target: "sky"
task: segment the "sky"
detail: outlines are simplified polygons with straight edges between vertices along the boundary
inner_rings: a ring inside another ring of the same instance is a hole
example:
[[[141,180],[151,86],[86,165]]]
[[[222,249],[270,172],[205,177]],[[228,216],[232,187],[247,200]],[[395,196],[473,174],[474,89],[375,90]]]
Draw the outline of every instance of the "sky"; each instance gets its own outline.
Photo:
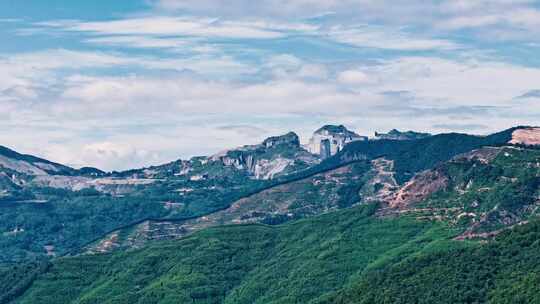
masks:
[[[324,124],[343,124],[363,136],[395,129],[437,133],[458,132],[486,134],[518,125],[540,125],[540,5],[538,1],[519,0],[197,0],[74,1],[70,0],[0,0],[0,145],[76,167],[92,166],[108,170],[120,170],[159,164],[198,155],[210,155],[227,148],[257,143],[269,136],[295,131],[305,143],[313,131]]]

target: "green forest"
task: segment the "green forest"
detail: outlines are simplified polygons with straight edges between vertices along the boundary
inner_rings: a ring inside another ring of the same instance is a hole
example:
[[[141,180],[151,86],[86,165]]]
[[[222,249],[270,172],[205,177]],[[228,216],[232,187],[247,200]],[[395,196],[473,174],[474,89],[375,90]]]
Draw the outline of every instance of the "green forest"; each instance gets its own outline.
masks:
[[[533,147],[484,144],[505,140],[507,133],[481,138],[453,134],[417,140],[415,144],[382,140],[369,145],[358,143],[315,166],[269,181],[255,180],[223,166],[204,167],[216,178],[195,183],[185,178],[171,177],[147,187],[141,186],[128,196],[108,195],[92,189],[73,191],[49,188],[34,189],[32,195],[50,200],[43,204],[3,203],[0,219],[5,231],[1,239],[0,304],[23,303],[231,303],[310,303],[315,304],[382,303],[537,303],[540,299],[540,221],[537,216],[540,205],[540,149]],[[186,225],[180,236],[167,238],[167,226],[161,227],[164,239],[146,239],[138,243],[128,242],[141,228],[132,225],[150,218]],[[198,186],[183,200],[186,204],[178,210],[164,208],[162,203],[173,189],[186,185]],[[120,231],[116,237],[125,239],[125,246],[118,250],[85,252],[84,245],[109,241],[103,237],[112,231]],[[420,197],[393,207],[377,194],[381,191],[401,191],[406,194]],[[225,212],[211,224],[198,226],[205,216]],[[252,215],[262,220],[245,223],[234,222]],[[399,184],[387,185],[393,179],[405,179]],[[257,207],[263,203],[272,208],[265,211]],[[436,188],[430,188],[431,183],[441,184]],[[54,252],[47,257],[45,249]],[[213,188],[223,181],[222,188]]]

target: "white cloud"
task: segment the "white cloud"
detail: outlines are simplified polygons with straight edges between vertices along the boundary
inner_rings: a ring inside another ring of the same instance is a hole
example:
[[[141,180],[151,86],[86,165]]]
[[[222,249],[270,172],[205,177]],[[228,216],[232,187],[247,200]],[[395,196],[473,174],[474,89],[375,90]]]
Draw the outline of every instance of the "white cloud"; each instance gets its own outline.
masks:
[[[293,1],[285,0],[262,0],[255,2],[247,0],[236,0],[224,1],[202,0],[197,1],[183,0],[154,0],[156,8],[169,11],[185,11],[207,15],[248,16],[301,17],[319,16],[329,12],[346,13],[349,15],[362,15],[369,16],[373,19],[381,18],[381,16],[386,15],[392,17],[398,16],[407,17],[412,10],[428,10],[436,6],[426,2],[408,0],[396,2],[397,1],[381,0],[376,1],[370,0],[297,0]]]
[[[356,24],[381,24],[390,28],[412,28],[425,34],[444,34],[448,32],[466,28],[478,30],[476,39],[497,40],[517,39],[528,41],[539,41],[539,35],[540,11],[535,0],[455,0],[433,1],[409,0],[402,1],[376,0],[297,0],[293,1],[277,0],[262,0],[255,3],[248,0],[217,1],[209,0],[190,1],[184,0],[155,0],[154,4],[158,11],[185,12],[207,16],[240,18],[251,17],[271,17],[283,20],[294,18],[305,18],[313,16],[322,16],[321,20],[336,24],[348,26]],[[395,49],[404,49],[404,45],[410,50],[429,49],[449,49],[457,47],[452,42],[441,39],[432,39],[426,38],[405,44],[408,37],[395,37],[386,48]],[[377,43],[377,39],[370,39],[370,33],[349,30],[339,35],[343,42],[366,45]]]
[[[143,149],[135,147],[128,143],[127,144],[119,142],[98,142],[89,144],[83,146],[78,159],[72,159],[71,162],[75,161],[79,161],[84,164],[99,164],[103,168],[122,168],[126,169],[125,165],[128,163],[135,167],[140,167],[161,160],[158,152],[153,152]]]
[[[540,90],[536,89],[534,89],[526,92],[516,97],[516,99],[540,99]]]
[[[520,1],[497,1],[480,0],[476,1],[449,1],[444,4],[442,9],[447,9],[449,13],[445,14],[442,18],[433,22],[434,29],[445,31],[452,31],[466,29],[473,31],[468,35],[474,37],[480,41],[511,41],[515,40],[527,42],[536,41],[540,40],[540,12],[536,1],[530,1],[526,0]]]
[[[274,73],[272,78],[249,82],[230,79],[213,80],[195,77],[190,74],[173,74],[151,73],[139,75],[88,75],[84,69],[97,67],[142,66],[151,71],[186,65],[181,61],[118,56],[104,53],[82,53],[62,50],[5,57],[0,61],[0,75],[3,83],[17,84],[4,87],[0,107],[10,114],[2,116],[0,142],[62,162],[114,169],[158,163],[190,155],[212,153],[227,147],[256,142],[266,135],[283,133],[290,130],[301,130],[304,139],[309,131],[307,127],[329,122],[347,122],[366,133],[391,127],[438,131],[433,125],[455,125],[455,119],[465,120],[460,125],[488,125],[486,132],[536,121],[540,114],[539,105],[530,102],[526,113],[522,112],[523,103],[515,103],[515,97],[536,89],[540,70],[495,62],[459,61],[421,57],[407,57],[363,65],[357,62],[354,69],[306,61],[290,55],[271,57],[256,72],[283,70],[282,74]],[[252,126],[269,131],[258,136],[238,128],[222,128],[227,125]],[[73,68],[73,72],[65,73],[65,68]],[[100,148],[103,152],[92,156]]]
[[[403,128],[437,132],[441,130],[490,132],[517,124],[532,124],[540,119],[540,106],[535,99],[540,69],[497,62],[492,57],[467,55],[486,51],[476,49],[464,40],[459,43],[449,38],[465,28],[479,39],[522,39],[534,46],[540,18],[538,11],[528,0],[455,0],[428,2],[417,0],[394,1],[386,0],[262,0],[200,1],[156,0],[156,10],[109,21],[60,20],[16,27],[19,34],[76,37],[85,44],[86,51],[58,49],[0,56],[0,143],[68,164],[97,166],[106,169],[124,169],[162,162],[198,154],[210,154],[229,147],[258,142],[266,136],[295,131],[305,140],[314,129],[325,123],[344,123],[364,134],[396,128]]]
[[[268,135],[268,131],[262,128],[250,125],[223,125],[225,126],[220,126],[216,128],[218,130],[234,132],[238,134],[247,136],[252,137],[259,137],[262,135]]]
[[[132,36],[111,36],[91,38],[85,39],[84,42],[92,44],[101,45],[118,46],[132,48],[169,48],[176,49],[183,48],[187,49],[192,47],[192,43],[184,39],[164,38],[149,37],[130,35]]]
[[[233,75],[256,73],[257,68],[224,55],[218,54],[199,54],[184,58],[163,58],[147,56],[128,56],[118,53],[112,53],[81,51],[58,49],[12,55],[0,55],[0,91],[16,88],[29,90],[33,88],[54,88],[54,85],[62,85],[64,81],[59,81],[59,75],[77,75],[78,71],[86,69],[129,68],[138,68],[148,71],[173,71],[184,73],[188,71],[209,77],[221,77],[234,78]]]
[[[393,31],[379,27],[364,26],[362,27],[352,27],[334,26],[326,34],[330,38],[342,43],[349,44],[360,47],[368,47],[384,49],[413,51],[424,50],[451,50],[461,48],[458,44],[448,40],[440,39],[419,38],[399,31]]]
[[[492,25],[497,23],[501,21],[500,16],[494,15],[486,15],[484,16],[460,16],[443,21],[438,24],[439,27],[446,29],[456,30],[466,28],[471,28],[482,27]]]
[[[297,76],[301,78],[307,79],[324,80],[328,78],[329,77],[329,73],[328,69],[325,65],[319,64],[303,64],[298,71]]]
[[[248,22],[240,22],[222,21],[218,19],[206,18],[154,16],[152,17],[130,18],[117,20],[93,22],[75,21],[54,21],[37,23],[36,26],[52,28],[57,28],[65,31],[78,32],[85,32],[93,34],[106,35],[138,35],[145,36],[149,35],[170,36],[178,36],[216,38],[268,39],[280,38],[285,35],[279,31],[284,29],[291,30],[293,26],[285,27],[281,25],[257,22],[252,23]],[[306,26],[297,25],[298,29],[302,30],[308,28],[307,24]]]
[[[499,122],[488,124],[494,128],[504,127],[507,120],[498,116],[501,112],[510,113],[516,110],[512,99],[536,87],[535,79],[540,77],[540,70],[496,63],[468,62],[464,63],[448,60],[418,57],[384,61],[377,65],[360,66],[354,70],[337,71],[336,82],[330,80],[315,82],[287,75],[256,83],[245,83],[234,81],[216,81],[192,78],[188,75],[106,76],[72,76],[62,77],[49,70],[41,73],[50,73],[63,85],[56,94],[35,104],[18,106],[12,102],[4,101],[1,106],[10,107],[14,119],[3,122],[34,132],[46,132],[41,138],[66,140],[97,126],[111,128],[120,122],[134,129],[138,125],[157,123],[171,125],[171,138],[183,136],[175,131],[194,123],[190,119],[201,121],[210,120],[215,127],[229,124],[231,120],[237,124],[251,124],[251,119],[264,121],[260,128],[272,130],[277,128],[266,125],[286,117],[296,120],[301,117],[321,118],[338,121],[350,119],[378,119],[402,124],[405,117],[414,116],[417,122],[407,120],[407,128],[426,127],[434,118],[439,124],[448,123],[455,117],[467,117],[480,120],[491,119]],[[311,74],[329,75],[329,68],[315,67],[291,56],[282,56],[269,61],[271,67],[280,66],[288,67],[293,75]],[[138,143],[135,136],[127,142],[122,130],[115,138],[97,142],[124,142],[145,151],[157,151],[161,150],[178,151],[178,155],[186,155],[187,145],[176,143],[174,148],[162,143],[151,149]],[[214,145],[216,131],[206,129],[210,134],[197,135],[202,142],[193,146],[203,153]],[[246,138],[221,129],[223,138]],[[301,127],[303,123],[290,123],[289,128]],[[107,168],[112,168],[112,163],[99,160]],[[532,107],[527,114],[537,113],[540,109]],[[517,121],[524,116],[517,113],[513,119]],[[379,126],[379,122],[371,121],[369,126]],[[41,131],[36,131],[43,124],[48,126]],[[108,131],[103,136],[107,137],[116,132]],[[125,159],[105,152],[112,158]],[[43,60],[41,55],[32,60]],[[500,111],[492,106],[504,107]],[[227,143],[217,139],[216,143]],[[99,65],[103,60],[95,60]],[[59,65],[46,65],[53,68]]]
[[[471,61],[459,62],[443,59],[420,57],[411,57],[388,61],[383,65],[375,67],[373,73],[379,74],[379,79],[384,79],[380,89],[389,90],[406,90],[413,91],[420,98],[430,103],[437,102],[446,105],[468,105],[472,104],[490,106],[502,105],[511,100],[520,93],[536,87],[538,77],[540,77],[540,69],[523,67],[509,64],[494,62],[483,62]]]
[[[355,85],[368,84],[373,82],[373,79],[372,79],[365,73],[359,70],[347,70],[340,73],[339,74],[337,78],[338,80],[339,81],[345,84],[351,85]]]
[[[484,28],[490,26],[492,29],[487,29],[488,31],[496,29],[499,30],[513,30],[528,29],[535,32],[538,32],[537,28],[540,24],[540,11],[534,9],[518,8],[506,11],[504,10],[485,13],[481,12],[463,16],[458,16],[452,17],[437,23],[438,27],[445,29],[457,30],[465,28]]]
[[[89,22],[66,20],[43,22],[35,24],[37,31],[42,27],[48,30],[54,30],[83,33],[92,36],[83,41],[95,45],[147,48],[186,49],[205,43],[209,39],[270,39],[292,37],[299,35],[303,35],[310,38],[329,39],[354,46],[361,47],[411,51],[436,50],[454,50],[462,46],[449,40],[413,35],[403,30],[385,26],[376,26],[364,24],[315,25],[310,23],[289,21],[269,21],[263,17],[241,21],[233,21],[226,19],[202,17],[178,17],[154,16],[141,18],[130,18],[118,20],[94,22]]]

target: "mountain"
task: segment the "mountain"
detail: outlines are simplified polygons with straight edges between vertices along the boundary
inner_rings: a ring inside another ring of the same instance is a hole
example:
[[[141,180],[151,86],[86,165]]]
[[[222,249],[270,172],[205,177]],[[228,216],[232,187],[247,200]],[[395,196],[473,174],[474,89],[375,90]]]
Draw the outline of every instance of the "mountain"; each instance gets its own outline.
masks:
[[[301,170],[319,162],[318,158],[301,148],[299,137],[295,133],[291,132],[282,136],[271,137],[263,141],[260,145],[246,146],[236,149],[224,151],[216,155],[211,156],[209,160],[222,162],[225,166],[232,166],[240,170],[245,170],[256,179],[272,179],[277,176]]]
[[[387,133],[381,133],[375,132],[375,139],[384,140],[411,140],[422,139],[431,136],[431,134],[427,133],[422,133],[411,131],[401,132],[396,129],[394,129]]]
[[[346,144],[355,141],[367,141],[367,137],[359,135],[349,130],[343,125],[335,126],[337,125],[326,125],[315,131],[307,146],[307,148],[311,153],[319,156],[324,159],[336,154],[343,149]]]
[[[536,216],[540,175],[540,149],[509,146],[494,148],[483,148],[454,158],[420,175],[399,190],[386,202],[373,202],[277,226],[259,225],[231,225],[208,228],[176,241],[150,243],[138,250],[108,254],[96,254],[58,259],[45,267],[38,263],[23,268],[33,282],[21,287],[8,284],[6,290],[21,290],[18,303],[68,303],[72,302],[93,303],[99,302],[160,303],[174,302],[217,303],[383,303],[399,301],[433,303],[512,302],[511,294],[520,296],[525,302],[540,298],[534,282],[539,252],[540,223]],[[437,176],[444,181],[427,190],[426,176]],[[410,193],[413,200],[401,200],[404,191]]]
[[[540,298],[534,287],[537,255],[540,197],[540,128],[518,127],[487,136],[451,133],[406,140],[397,139],[351,140],[329,157],[315,155],[304,149],[294,133],[270,138],[258,145],[240,147],[211,156],[180,160],[160,166],[106,174],[91,170],[87,175],[45,175],[49,179],[75,180],[91,186],[78,189],[41,184],[37,174],[24,184],[14,184],[10,175],[0,176],[0,184],[34,197],[30,199],[2,199],[0,254],[2,261],[15,263],[0,265],[0,303],[255,303],[410,303],[431,302],[454,303],[512,302],[512,295],[520,295],[526,300]],[[288,164],[269,171],[257,169],[279,160]],[[325,131],[346,132],[338,126]],[[434,282],[440,282],[449,288],[437,288]]]
[[[124,226],[130,226],[152,219],[167,219],[182,220],[194,218],[229,208],[235,201],[287,180],[288,176],[315,166],[320,163],[320,159],[303,149],[296,134],[290,133],[281,136],[271,137],[258,145],[246,146],[226,151],[217,155],[181,160],[158,166],[121,172],[105,173],[95,168],[84,168],[77,170],[6,149],[0,167],[0,204],[4,211],[0,216],[0,233],[5,233],[10,237],[0,238],[0,245],[7,249],[0,252],[0,261],[18,260],[48,255],[63,255]],[[24,233],[13,235],[9,232],[24,228]],[[32,246],[27,246],[30,239]]]
[[[475,136],[463,134],[441,134],[417,140],[402,141],[392,140],[356,140],[348,143],[336,154],[323,160],[305,150],[294,133],[269,138],[258,145],[240,147],[211,156],[180,160],[159,166],[106,174],[98,170],[88,169],[76,170],[39,159],[11,152],[5,156],[12,163],[24,163],[26,168],[41,163],[48,164],[58,169],[45,174],[33,175],[2,167],[4,187],[0,199],[4,211],[0,216],[0,230],[10,237],[0,238],[0,243],[5,249],[0,254],[0,260],[8,261],[29,259],[47,255],[63,255],[69,252],[98,251],[142,246],[150,240],[179,238],[204,228],[221,224],[254,223],[276,224],[352,206],[368,201],[376,201],[398,189],[418,173],[450,159],[459,154],[490,145],[504,145],[523,136],[524,126],[488,136]],[[354,137],[344,126],[325,126],[314,133],[328,132]],[[24,233],[10,234],[23,228]]]
[[[28,155],[20,154],[6,147],[0,146],[0,166],[4,169],[8,169],[21,174],[36,175],[76,175],[78,171],[72,168],[51,162],[47,160]]]
[[[527,127],[517,127],[487,136],[479,136],[455,133],[441,134],[416,140],[377,140],[364,142],[360,141],[356,141],[349,144],[339,154],[334,156],[330,161],[340,163],[351,161],[366,159],[374,159],[383,157],[393,162],[396,174],[396,178],[400,184],[409,180],[416,173],[431,168],[441,161],[448,160],[457,155],[464,153],[486,146],[497,146],[506,145],[512,142],[515,138],[516,134],[520,134]]]
[[[461,134],[445,134],[433,136],[428,140],[420,140],[411,145],[397,141],[389,141],[382,145],[382,141],[365,142],[361,147],[349,146],[340,154],[333,159],[329,159],[313,168],[324,172],[274,186],[260,192],[233,202],[230,207],[203,217],[182,221],[157,220],[143,222],[136,226],[128,227],[113,232],[106,237],[85,249],[91,252],[101,252],[119,248],[139,247],[149,240],[180,238],[204,228],[226,224],[246,224],[251,223],[278,224],[287,221],[328,212],[366,202],[382,202],[396,208],[397,212],[406,212],[406,206],[425,199],[434,193],[447,188],[452,177],[447,177],[443,168],[458,163],[470,163],[471,159],[491,159],[502,153],[507,154],[512,152],[503,148],[511,140],[514,129],[485,137],[472,136]],[[369,154],[374,144],[380,153],[391,149],[396,154]],[[337,164],[332,163],[337,159],[349,159],[353,150],[355,154],[355,162],[342,161]],[[406,166],[407,171],[414,177],[408,180],[403,172],[402,166]],[[420,155],[422,151],[437,151],[427,155]],[[489,143],[499,143],[502,147],[491,147]],[[332,164],[334,169],[322,171]],[[459,185],[462,189],[468,185]],[[415,162],[422,165],[416,167]],[[432,208],[427,212],[435,212]],[[511,162],[509,166],[517,165]],[[453,205],[456,210],[462,210]]]

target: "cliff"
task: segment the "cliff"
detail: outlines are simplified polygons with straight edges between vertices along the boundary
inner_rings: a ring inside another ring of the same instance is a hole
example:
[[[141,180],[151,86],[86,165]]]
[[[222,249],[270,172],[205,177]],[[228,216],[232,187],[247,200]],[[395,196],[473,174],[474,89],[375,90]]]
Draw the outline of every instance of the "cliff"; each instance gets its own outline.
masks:
[[[311,153],[319,156],[324,159],[336,154],[343,149],[344,146],[349,143],[355,141],[365,141],[369,138],[361,136],[349,130],[343,125],[335,126],[337,125],[326,125],[314,132],[314,133],[307,146],[307,148]]]

